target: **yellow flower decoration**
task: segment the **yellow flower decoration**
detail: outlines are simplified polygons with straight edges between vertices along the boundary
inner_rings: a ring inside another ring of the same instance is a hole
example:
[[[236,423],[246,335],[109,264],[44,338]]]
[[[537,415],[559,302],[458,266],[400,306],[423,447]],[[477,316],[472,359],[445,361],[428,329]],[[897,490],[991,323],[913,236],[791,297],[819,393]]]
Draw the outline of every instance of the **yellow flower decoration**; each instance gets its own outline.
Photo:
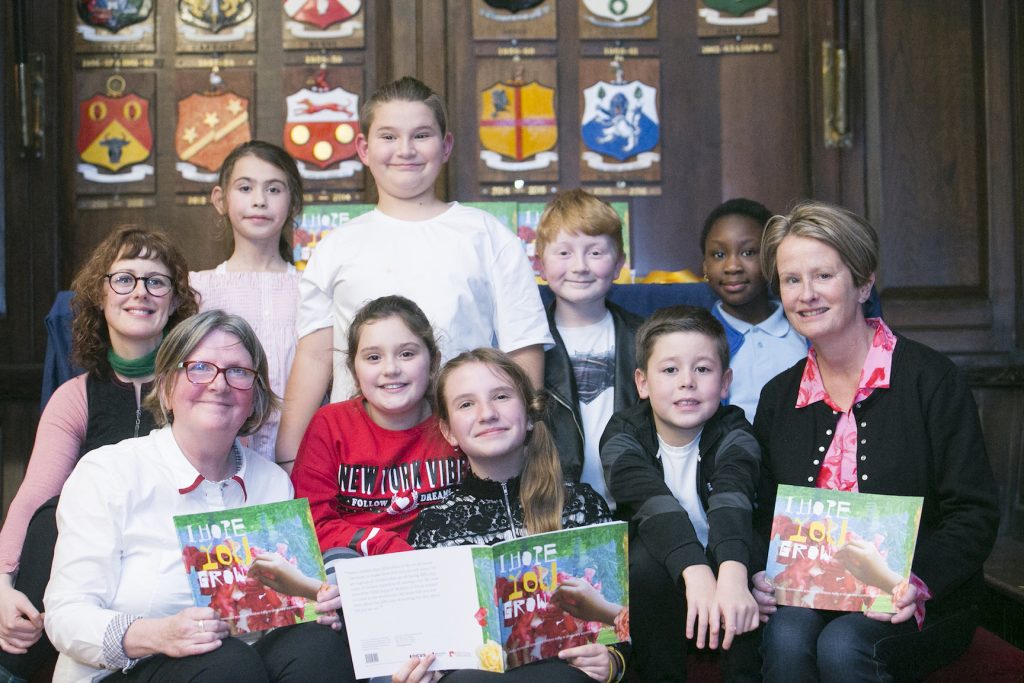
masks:
[[[500,645],[493,640],[489,640],[477,649],[477,655],[481,665],[481,669],[485,671],[496,672],[500,673],[504,671],[503,652]]]

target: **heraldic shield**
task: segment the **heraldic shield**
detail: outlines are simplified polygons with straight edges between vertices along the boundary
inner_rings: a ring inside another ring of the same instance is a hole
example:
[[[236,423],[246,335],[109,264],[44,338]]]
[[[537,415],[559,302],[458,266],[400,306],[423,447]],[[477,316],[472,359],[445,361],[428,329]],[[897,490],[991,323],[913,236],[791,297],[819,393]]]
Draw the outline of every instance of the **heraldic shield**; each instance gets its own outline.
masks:
[[[251,139],[248,105],[248,99],[229,92],[216,95],[205,95],[194,93],[178,101],[178,121],[175,137],[175,148],[179,159],[210,172],[216,172],[227,154],[238,145]]]
[[[623,161],[655,148],[659,140],[659,126],[656,105],[656,89],[639,81],[624,83],[611,83],[600,81],[584,90],[584,111],[581,133],[584,144],[593,151]]]
[[[583,4],[589,12],[596,16],[615,21],[622,21],[636,18],[648,12],[653,4],[653,0],[583,0]]]
[[[542,152],[552,149],[557,144],[557,122],[554,105],[554,89],[540,84],[534,81],[526,84],[498,83],[481,92],[481,109],[479,134],[482,147],[518,162]]]
[[[185,23],[216,33],[225,28],[236,25],[248,19],[254,12],[254,6],[252,0],[223,0],[216,2],[209,0],[178,0],[178,14]]]
[[[153,137],[149,119],[149,101],[134,94],[118,97],[97,95],[86,100],[80,104],[80,125],[78,141],[78,152],[82,160],[95,166],[116,172],[125,167],[144,161],[150,157],[153,145]]]
[[[350,158],[356,154],[355,139],[359,132],[358,113],[358,95],[338,87],[325,91],[320,91],[304,88],[287,97],[287,117],[284,134],[285,149],[296,159],[309,162],[321,168],[325,168],[342,160]]]
[[[542,3],[545,0],[484,0],[486,4],[497,9],[505,10],[514,14],[520,11],[532,8]]]
[[[119,2],[108,0],[77,0],[76,6],[79,17],[88,25],[109,30],[114,33],[125,27],[144,21],[152,13],[153,4],[152,0],[123,0]]]
[[[771,0],[704,0],[704,5],[709,8],[735,16],[741,16],[751,11],[765,6],[770,4]]]
[[[303,23],[315,26],[321,30],[327,29],[331,26],[348,20],[359,12],[362,4],[361,0],[284,0],[284,12],[290,18]]]

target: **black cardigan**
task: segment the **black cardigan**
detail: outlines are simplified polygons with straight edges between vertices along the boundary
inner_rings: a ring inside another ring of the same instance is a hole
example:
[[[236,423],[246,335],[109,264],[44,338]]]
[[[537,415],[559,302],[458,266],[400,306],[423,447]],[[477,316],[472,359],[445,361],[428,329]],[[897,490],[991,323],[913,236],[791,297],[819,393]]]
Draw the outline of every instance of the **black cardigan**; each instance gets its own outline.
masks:
[[[957,595],[952,602],[973,601],[972,593],[980,588],[982,566],[993,545],[998,525],[997,494],[974,399],[962,373],[947,357],[921,344],[897,335],[888,389],[878,389],[852,409],[858,422],[857,473],[860,492],[924,497],[924,503],[912,571],[928,585],[936,602]],[[770,532],[777,483],[813,487],[840,415],[821,401],[800,409],[794,408],[806,359],[764,385],[755,419],[755,432],[762,446],[763,460],[756,524],[761,540],[766,543]],[[763,568],[766,557],[762,555],[759,568]]]

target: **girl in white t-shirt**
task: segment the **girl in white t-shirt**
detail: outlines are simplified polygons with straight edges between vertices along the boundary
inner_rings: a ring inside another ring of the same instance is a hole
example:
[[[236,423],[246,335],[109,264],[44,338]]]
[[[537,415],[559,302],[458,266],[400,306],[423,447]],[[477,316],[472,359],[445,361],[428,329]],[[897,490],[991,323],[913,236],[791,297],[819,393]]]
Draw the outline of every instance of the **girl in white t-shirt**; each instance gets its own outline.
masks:
[[[381,87],[363,107],[356,146],[360,159],[373,175],[379,195],[377,208],[334,231],[317,246],[301,278],[298,326],[299,343],[287,387],[277,450],[279,464],[289,468],[312,415],[321,404],[333,378],[332,403],[350,398],[355,389],[344,361],[346,332],[356,311],[369,300],[395,293],[414,300],[425,312],[438,335],[443,360],[478,346],[496,346],[511,354],[539,387],[543,380],[543,346],[552,343],[541,301],[526,256],[516,236],[484,211],[441,200],[435,193],[434,184],[453,148],[443,100],[420,81],[407,77]]]
[[[295,316],[298,305],[298,273],[292,263],[291,230],[302,209],[302,183],[295,162],[285,150],[265,141],[251,140],[236,147],[222,163],[218,183],[211,192],[211,201],[230,235],[233,247],[231,257],[214,269],[190,273],[191,286],[201,294],[200,310],[221,309],[245,318],[253,328],[267,353],[271,391],[282,396],[296,346]],[[260,430],[249,437],[248,446],[267,459],[274,461],[274,449],[280,415],[276,410]]]

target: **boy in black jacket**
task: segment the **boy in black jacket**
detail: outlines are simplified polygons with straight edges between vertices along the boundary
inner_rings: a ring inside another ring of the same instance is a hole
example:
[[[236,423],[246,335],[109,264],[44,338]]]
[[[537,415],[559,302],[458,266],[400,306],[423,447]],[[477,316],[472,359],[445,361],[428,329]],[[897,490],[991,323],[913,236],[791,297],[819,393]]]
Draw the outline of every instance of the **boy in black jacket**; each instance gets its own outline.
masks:
[[[728,394],[731,377],[728,345],[722,325],[704,308],[676,306],[657,310],[637,333],[635,381],[642,403],[612,416],[601,440],[601,455],[612,496],[630,523],[630,595],[631,631],[641,681],[681,681],[686,679],[686,640],[693,639],[698,648],[731,648],[734,637],[757,629],[758,608],[748,589],[748,572],[753,546],[752,513],[761,452],[741,408],[720,405]]]

